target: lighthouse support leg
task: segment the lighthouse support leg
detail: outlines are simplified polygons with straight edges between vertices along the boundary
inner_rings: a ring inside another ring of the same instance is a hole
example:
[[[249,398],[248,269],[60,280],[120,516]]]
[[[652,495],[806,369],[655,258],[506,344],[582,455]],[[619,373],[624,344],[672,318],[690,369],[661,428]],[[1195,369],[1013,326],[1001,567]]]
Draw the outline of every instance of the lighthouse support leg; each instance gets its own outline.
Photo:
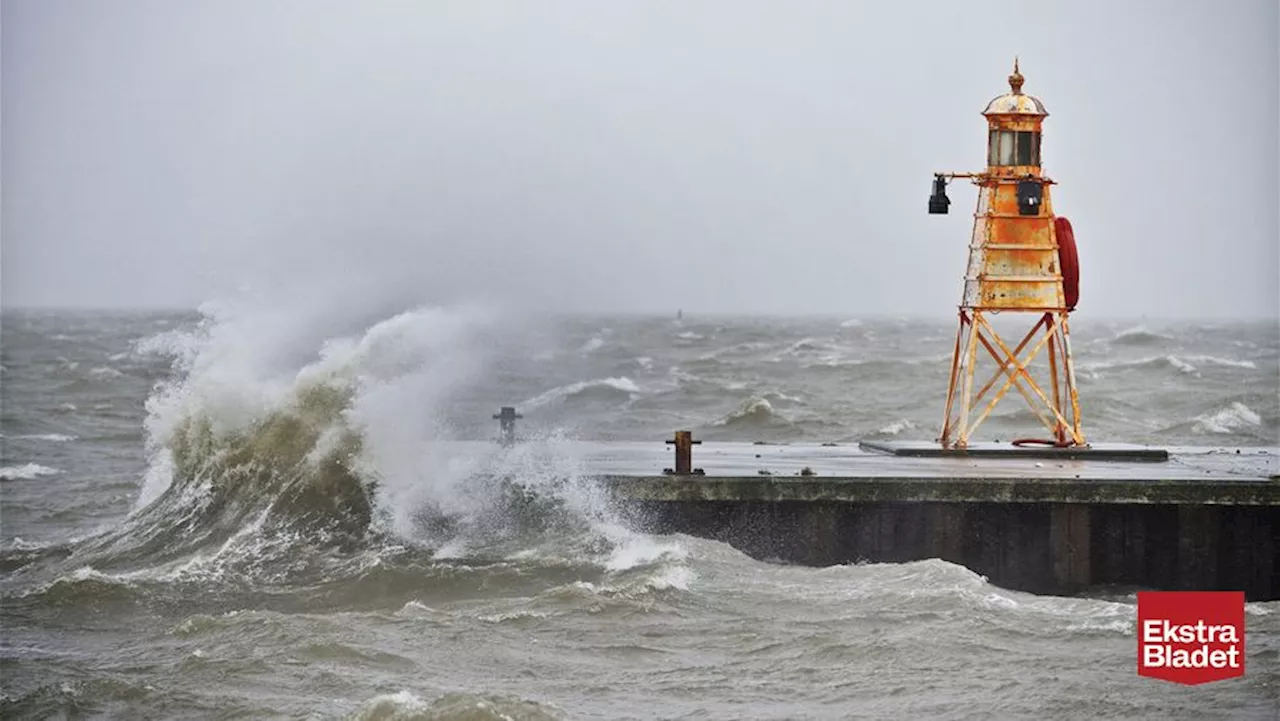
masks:
[[[1057,339],[1060,332],[1060,328],[1051,314],[1046,313],[1043,320],[1050,325],[1051,332],[1048,344],[1049,363],[1052,386],[1052,398],[1054,407],[1060,416],[1063,410],[1061,390],[1059,379],[1057,355]],[[1061,424],[1056,424],[1054,431],[1055,442],[1059,445],[1065,444],[1066,438],[1066,428]]]
[[[1081,427],[1081,415],[1072,355],[1069,342],[1069,336],[1068,313],[1064,311],[1059,314],[1059,324],[1061,329],[1067,390],[1071,406],[1071,432],[1073,444],[1080,446],[1087,445]]]
[[[981,311],[974,310],[969,321],[969,329],[964,346],[962,359],[961,378],[962,387],[958,434],[954,445],[958,448],[967,448],[969,431],[968,425],[972,400],[974,368],[976,360],[977,340],[981,318]]]
[[[953,410],[956,392],[956,385],[960,370],[962,354],[962,342],[968,318],[962,309],[959,313],[959,322],[956,337],[948,388],[947,399],[944,414],[944,421],[940,441],[941,445],[945,448],[949,446],[950,439],[953,423]]]
[[[961,309],[940,443],[945,448],[966,448],[971,436],[1012,388],[1016,389],[1042,424],[1053,436],[1049,442],[1059,446],[1086,445],[1080,429],[1080,411],[1066,323],[1067,312],[1045,312],[1014,348],[1009,347],[980,310],[971,310],[970,316]],[[975,393],[976,354],[980,344],[996,363],[996,369],[984,385]],[[1028,371],[1042,349],[1047,348],[1051,385],[1046,393]],[[993,395],[983,403],[989,391],[1003,378],[1002,383]],[[1065,406],[1064,401],[1070,401],[1070,410]],[[979,403],[983,406],[974,418]]]

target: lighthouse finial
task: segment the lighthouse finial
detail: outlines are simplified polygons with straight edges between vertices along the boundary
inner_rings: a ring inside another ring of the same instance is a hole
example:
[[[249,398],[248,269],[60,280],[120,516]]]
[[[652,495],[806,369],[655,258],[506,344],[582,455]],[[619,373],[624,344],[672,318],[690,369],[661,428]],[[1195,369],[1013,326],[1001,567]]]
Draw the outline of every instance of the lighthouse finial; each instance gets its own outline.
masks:
[[[1015,56],[1015,60],[1013,73],[1007,78],[1013,94],[1020,94],[1024,79],[1019,70],[1018,56]]]

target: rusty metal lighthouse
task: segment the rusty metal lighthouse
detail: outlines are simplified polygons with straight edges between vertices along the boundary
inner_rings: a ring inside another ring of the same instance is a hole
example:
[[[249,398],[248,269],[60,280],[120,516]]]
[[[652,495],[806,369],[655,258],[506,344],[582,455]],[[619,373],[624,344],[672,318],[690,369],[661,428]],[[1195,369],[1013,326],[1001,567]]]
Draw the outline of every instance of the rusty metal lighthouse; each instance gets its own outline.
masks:
[[[1050,192],[1053,181],[1043,174],[1041,162],[1041,127],[1048,113],[1040,99],[1022,92],[1024,79],[1015,60],[1009,92],[992,99],[983,112],[988,124],[987,170],[979,173],[937,173],[929,203],[929,213],[946,214],[950,202],[945,192],[949,179],[968,178],[979,188],[940,442],[945,449],[965,449],[979,426],[1010,390],[1017,390],[1052,437],[1027,441],[1063,447],[1085,446],[1069,338],[1068,318],[1078,299],[1078,262],[1070,222],[1054,215]],[[994,329],[989,316],[1004,313],[1034,318],[1031,328],[1012,346]],[[979,374],[988,357],[995,363]],[[1043,351],[1047,363],[1036,363]]]

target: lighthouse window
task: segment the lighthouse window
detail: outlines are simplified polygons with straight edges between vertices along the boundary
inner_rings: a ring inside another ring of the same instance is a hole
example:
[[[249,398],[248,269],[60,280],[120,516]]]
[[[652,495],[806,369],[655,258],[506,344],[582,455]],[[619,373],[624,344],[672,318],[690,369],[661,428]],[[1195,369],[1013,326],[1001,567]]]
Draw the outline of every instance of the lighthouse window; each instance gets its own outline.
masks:
[[[1027,131],[992,131],[990,135],[989,166],[1022,166],[1027,165],[1038,166],[1040,162],[1040,133]]]

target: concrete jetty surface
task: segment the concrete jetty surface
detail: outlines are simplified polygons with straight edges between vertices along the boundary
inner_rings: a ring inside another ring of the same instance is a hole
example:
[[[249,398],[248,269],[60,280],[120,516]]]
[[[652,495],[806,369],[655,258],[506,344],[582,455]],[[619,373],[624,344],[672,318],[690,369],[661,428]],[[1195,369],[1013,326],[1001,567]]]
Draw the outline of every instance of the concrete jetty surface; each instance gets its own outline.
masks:
[[[935,557],[967,566],[999,586],[1039,593],[1068,593],[1101,586],[1156,589],[1243,590],[1251,600],[1276,600],[1280,593],[1280,448],[1168,448],[1167,460],[1157,461],[1149,452],[1124,461],[1123,446],[1087,457],[1045,449],[998,454],[899,456],[854,445],[707,443],[694,450],[692,466],[701,473],[678,475],[662,473],[673,465],[670,448],[659,442],[569,443],[583,474],[598,479],[635,523],[654,532],[679,532],[724,541],[755,557],[815,565],[861,562],[901,562]]]

